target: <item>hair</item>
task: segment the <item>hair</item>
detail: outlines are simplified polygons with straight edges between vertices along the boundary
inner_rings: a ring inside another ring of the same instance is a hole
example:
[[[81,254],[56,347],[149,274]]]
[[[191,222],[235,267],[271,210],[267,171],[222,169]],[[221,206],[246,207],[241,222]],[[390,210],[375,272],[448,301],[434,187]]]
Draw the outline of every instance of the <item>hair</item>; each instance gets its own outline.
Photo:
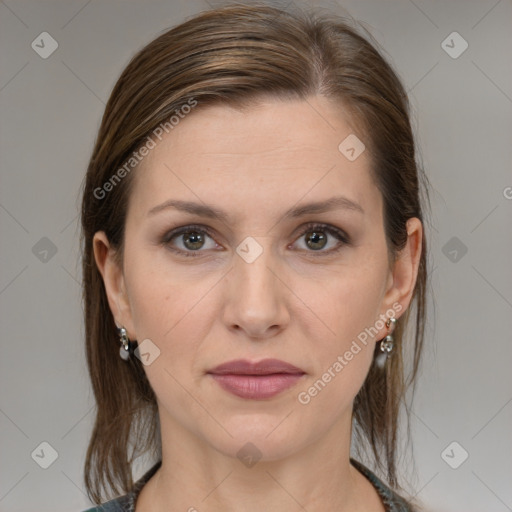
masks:
[[[139,360],[133,356],[127,363],[119,357],[119,337],[108,303],[103,280],[95,263],[92,240],[97,230],[105,232],[122,268],[124,229],[134,171],[122,173],[118,171],[148,139],[151,133],[186,105],[197,102],[193,113],[209,105],[224,105],[240,109],[254,105],[262,98],[306,100],[313,95],[321,95],[342,106],[353,129],[364,141],[370,156],[370,171],[383,197],[384,229],[390,256],[394,258],[407,242],[406,221],[414,216],[423,222],[421,186],[426,180],[417,163],[407,95],[397,75],[378,49],[345,18],[327,13],[282,10],[265,4],[235,4],[203,12],[160,35],[135,54],[118,79],[107,103],[84,181],[81,217],[81,232],[86,353],[88,368],[97,407],[94,425],[85,460],[85,483],[89,497],[97,504],[105,497],[128,492],[133,488],[132,464],[138,456],[150,453],[160,455],[158,413],[155,396]],[[353,405],[353,424],[360,443],[369,446],[375,466],[395,489],[401,488],[397,478],[397,435],[400,411],[406,392],[417,376],[424,339],[426,311],[426,240],[423,232],[422,249],[412,305],[399,320],[394,334],[395,351],[382,370],[373,363]],[[409,335],[404,334],[414,310],[415,320]],[[404,371],[409,349],[411,362],[409,372]]]

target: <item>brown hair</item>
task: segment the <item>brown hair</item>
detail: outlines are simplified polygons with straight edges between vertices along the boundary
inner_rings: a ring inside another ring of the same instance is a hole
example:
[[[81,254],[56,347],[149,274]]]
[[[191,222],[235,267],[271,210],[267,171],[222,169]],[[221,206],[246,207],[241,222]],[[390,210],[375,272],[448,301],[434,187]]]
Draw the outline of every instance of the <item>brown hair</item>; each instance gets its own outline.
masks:
[[[401,82],[377,49],[348,22],[339,16],[301,11],[292,13],[263,4],[246,6],[235,4],[201,13],[159,36],[135,55],[121,74],[107,103],[84,183],[82,211],[83,290],[87,360],[97,407],[95,424],[86,455],[85,482],[90,498],[97,503],[110,496],[109,489],[116,493],[128,492],[133,485],[132,464],[136,457],[145,453],[159,454],[158,416],[155,397],[139,360],[133,356],[127,364],[119,356],[119,338],[107,300],[103,281],[94,261],[92,238],[97,231],[104,231],[122,263],[124,229],[132,172],[113,182],[114,175],[146,140],[149,134],[187,104],[198,102],[195,111],[212,104],[224,104],[240,108],[249,106],[262,97],[307,99],[311,95],[323,95],[343,105],[371,155],[372,173],[383,196],[385,233],[392,258],[407,241],[406,221],[413,216],[422,219],[421,179],[425,179],[417,165],[407,97]],[[360,444],[369,444],[377,469],[383,470],[390,485],[399,489],[396,467],[398,417],[407,389],[415,381],[423,345],[426,302],[426,242],[423,234],[423,248],[414,294],[415,322],[406,346],[404,332],[410,318],[411,308],[399,320],[395,333],[396,351],[383,371],[373,365],[354,403],[353,415],[355,432]],[[405,353],[412,352],[409,380],[405,376]]]

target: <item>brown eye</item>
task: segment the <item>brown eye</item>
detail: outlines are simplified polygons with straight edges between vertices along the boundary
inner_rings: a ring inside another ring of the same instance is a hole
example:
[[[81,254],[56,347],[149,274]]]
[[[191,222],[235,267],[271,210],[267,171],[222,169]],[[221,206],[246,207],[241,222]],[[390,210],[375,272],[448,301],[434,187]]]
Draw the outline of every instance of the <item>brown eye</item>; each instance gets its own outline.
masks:
[[[192,226],[186,226],[172,231],[168,233],[162,238],[161,242],[174,252],[184,256],[202,256],[208,249],[215,250],[219,248],[212,236],[203,228]]]
[[[306,243],[308,247],[314,250],[319,250],[324,248],[327,243],[327,238],[325,234],[320,231],[315,230],[310,232],[306,233]]]
[[[201,248],[204,244],[205,240],[204,234],[200,233],[196,231],[191,231],[180,235],[182,236],[183,244],[187,249],[192,250],[197,250]]]
[[[318,252],[318,256],[331,254],[342,248],[343,246],[350,245],[350,238],[345,232],[333,226],[321,224],[307,225],[300,235],[296,243],[299,243],[299,248],[309,253]],[[303,242],[303,244],[298,242]]]

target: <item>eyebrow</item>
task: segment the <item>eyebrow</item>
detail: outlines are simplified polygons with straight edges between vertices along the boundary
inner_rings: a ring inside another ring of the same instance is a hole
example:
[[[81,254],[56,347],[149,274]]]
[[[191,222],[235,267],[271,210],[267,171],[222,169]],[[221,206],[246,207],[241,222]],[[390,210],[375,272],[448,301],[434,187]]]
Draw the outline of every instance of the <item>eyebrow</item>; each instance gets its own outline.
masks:
[[[289,210],[282,216],[281,220],[297,218],[308,214],[323,213],[333,210],[342,209],[357,212],[364,215],[364,209],[357,203],[344,196],[336,196],[323,201],[312,202],[301,206],[297,206]],[[199,216],[218,220],[222,222],[227,222],[230,216],[227,212],[212,206],[188,201],[176,200],[170,199],[152,208],[148,212],[148,217],[165,210],[174,209]]]

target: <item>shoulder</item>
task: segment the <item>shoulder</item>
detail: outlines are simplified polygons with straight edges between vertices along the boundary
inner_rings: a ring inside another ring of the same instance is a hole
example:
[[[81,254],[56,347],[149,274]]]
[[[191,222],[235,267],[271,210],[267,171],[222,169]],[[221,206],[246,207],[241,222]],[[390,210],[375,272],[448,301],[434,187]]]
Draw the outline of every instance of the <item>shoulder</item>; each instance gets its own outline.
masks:
[[[159,468],[161,465],[161,460],[156,463],[135,483],[131,492],[102,504],[86,510],[85,512],[135,512],[135,505],[138,495],[143,487]]]
[[[415,512],[415,510],[405,499],[400,496],[390,488],[369,469],[361,463],[351,458],[351,463],[357,469],[372,483],[382,500],[387,512]]]
[[[133,492],[125,495],[84,511],[85,512],[134,512],[134,504],[135,502]]]

